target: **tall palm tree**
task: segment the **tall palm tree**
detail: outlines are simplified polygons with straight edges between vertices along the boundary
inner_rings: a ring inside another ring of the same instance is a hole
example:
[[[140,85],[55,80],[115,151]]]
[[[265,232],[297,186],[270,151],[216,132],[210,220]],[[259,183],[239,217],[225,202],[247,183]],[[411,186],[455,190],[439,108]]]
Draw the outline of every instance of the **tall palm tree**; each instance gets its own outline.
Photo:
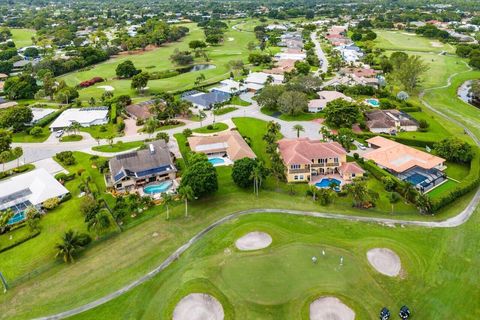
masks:
[[[316,200],[316,197],[318,192],[318,188],[314,185],[310,185],[309,189],[310,189],[311,194],[312,192],[312,199],[315,203]]]
[[[6,162],[10,159],[11,155],[11,152],[7,150],[0,153],[0,161],[3,165],[3,170],[1,171],[5,171],[5,166]]]
[[[68,230],[64,235],[63,234],[61,243],[57,243],[55,247],[57,250],[56,257],[62,256],[65,263],[74,262],[74,257],[77,251],[82,247],[80,238],[77,233],[72,230]]]
[[[203,123],[203,118],[204,120],[207,116],[207,114],[202,110],[200,110],[199,113],[200,122],[200,126],[201,128],[203,126],[202,121]]]
[[[270,133],[277,135],[280,131],[281,129],[281,125],[278,123],[274,121],[270,121],[267,125],[267,132]]]
[[[23,153],[23,149],[20,147],[15,147],[11,152],[13,156],[17,159],[17,169],[19,166],[20,159]]]
[[[304,132],[305,130],[303,126],[299,124],[295,124],[297,125],[294,125],[292,129],[293,129],[294,132],[295,130],[297,134],[297,138],[299,138],[300,134],[300,132]]]
[[[8,224],[9,221],[14,215],[13,209],[9,208],[7,210],[0,212],[0,233],[4,233],[6,231]]]
[[[173,198],[170,194],[166,193],[162,193],[163,204],[165,205],[167,213],[167,220],[169,220],[169,207],[173,202]]]
[[[180,195],[181,199],[185,201],[185,217],[188,217],[188,200],[192,200],[194,199],[194,195],[193,190],[190,185],[182,185],[178,190],[178,194]]]

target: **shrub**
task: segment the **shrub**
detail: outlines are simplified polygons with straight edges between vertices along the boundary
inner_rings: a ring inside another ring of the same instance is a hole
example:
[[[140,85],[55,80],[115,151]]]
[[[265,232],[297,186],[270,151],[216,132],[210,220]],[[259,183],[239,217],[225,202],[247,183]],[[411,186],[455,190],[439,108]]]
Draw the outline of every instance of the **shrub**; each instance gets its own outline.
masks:
[[[32,136],[36,137],[40,136],[43,132],[42,128],[38,126],[35,126],[29,130],[29,134]]]
[[[58,161],[67,166],[72,165],[76,163],[76,161],[71,151],[62,151],[64,152],[57,153],[56,156],[55,156]]]
[[[44,201],[42,205],[44,209],[51,210],[57,207],[60,203],[60,199],[55,197],[56,198],[51,198]]]
[[[213,130],[213,128],[214,128],[212,124],[208,124],[210,125],[207,125],[207,129],[209,130]]]
[[[104,80],[104,79],[100,77],[95,77],[89,80],[84,81],[79,84],[80,87],[83,88],[89,87],[97,83],[105,81]]]
[[[183,135],[187,138],[191,136],[192,134],[192,130],[187,128],[188,129],[184,129],[182,133],[183,133]]]

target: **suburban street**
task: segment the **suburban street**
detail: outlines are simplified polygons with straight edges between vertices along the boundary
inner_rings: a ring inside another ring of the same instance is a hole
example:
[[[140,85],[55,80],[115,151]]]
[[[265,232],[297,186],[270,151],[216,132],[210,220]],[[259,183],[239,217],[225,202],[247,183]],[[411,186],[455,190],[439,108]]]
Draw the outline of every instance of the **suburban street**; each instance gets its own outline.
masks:
[[[321,63],[320,67],[315,74],[317,77],[320,71],[324,73],[328,72],[328,60],[321,46],[317,36],[315,32],[311,32],[311,39],[315,46],[317,56]]]
[[[45,159],[53,157],[56,153],[64,151],[81,151],[87,153],[105,156],[112,156],[116,153],[104,153],[93,151],[91,148],[100,144],[87,133],[81,132],[83,140],[75,142],[61,142],[52,134],[44,143],[14,143],[12,147],[19,147],[23,148],[24,153],[20,160],[20,164],[33,163]],[[316,139],[321,137],[319,131],[321,126],[318,122],[310,121],[286,121],[266,115],[262,113],[256,101],[252,99],[253,94],[249,93],[240,94],[240,98],[251,103],[249,107],[239,107],[234,111],[223,115],[215,116],[215,122],[229,122],[231,118],[240,117],[250,117],[266,121],[277,121],[281,126],[281,132],[285,138],[296,138],[296,131],[292,128],[297,124],[301,124],[305,130],[301,135]],[[212,112],[208,111],[207,116],[202,122],[189,122],[183,126],[162,131],[167,133],[173,138],[173,134],[180,133],[186,129],[195,129],[201,126],[205,126],[214,122],[214,117]],[[138,133],[134,135],[114,138],[114,142],[122,141],[123,142],[139,141],[154,137],[144,133]],[[5,169],[10,169],[17,166],[17,160],[5,164]],[[108,144],[106,140],[101,140],[100,145]],[[172,147],[178,148],[176,145]]]

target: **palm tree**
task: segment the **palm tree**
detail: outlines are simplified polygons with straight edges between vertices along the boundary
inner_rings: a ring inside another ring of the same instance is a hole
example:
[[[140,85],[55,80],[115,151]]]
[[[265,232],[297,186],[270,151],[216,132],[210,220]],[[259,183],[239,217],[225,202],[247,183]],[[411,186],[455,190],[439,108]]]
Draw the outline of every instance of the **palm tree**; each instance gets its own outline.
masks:
[[[329,139],[331,138],[331,134],[329,130],[328,131],[327,127],[323,126],[320,130],[319,132],[322,136],[322,140],[325,142]]]
[[[178,190],[178,194],[181,196],[179,197],[185,201],[185,217],[188,217],[188,200],[190,200],[194,199],[194,195],[193,190],[190,185],[182,185]]]
[[[280,131],[281,129],[281,125],[278,123],[274,121],[270,121],[267,125],[267,132],[270,133],[277,135]]]
[[[11,152],[14,158],[15,157],[17,160],[17,167],[19,167],[19,162],[21,157],[23,153],[23,151],[21,147],[15,147]]]
[[[314,202],[316,201],[316,197],[318,190],[318,188],[314,185],[310,185],[310,191],[312,194],[312,198]]]
[[[9,151],[4,151],[0,153],[0,161],[3,165],[3,170],[1,171],[5,171],[5,166],[6,162],[10,159],[11,156],[11,152]]]
[[[79,123],[75,121],[71,123],[70,128],[72,130],[73,134],[76,134],[77,132],[81,127],[80,123]]]
[[[300,134],[300,132],[304,132],[305,130],[303,126],[299,124],[295,124],[297,125],[294,125],[292,129],[293,129],[294,132],[295,130],[297,134],[297,138],[299,138]]]
[[[74,262],[74,257],[76,253],[82,246],[81,241],[77,233],[72,230],[68,230],[62,237],[62,242],[56,244],[55,248],[57,249],[56,257],[62,256],[65,263]]]
[[[0,212],[0,233],[2,233],[2,234],[6,231],[8,227],[8,223],[10,219],[14,216],[14,213],[12,209],[10,208],[7,209],[7,210]]]
[[[102,231],[106,229],[110,226],[110,220],[108,216],[103,210],[100,210],[88,216],[87,215],[86,224],[87,222],[87,227],[89,231],[93,229],[97,235]]]
[[[422,214],[429,214],[433,213],[433,205],[431,200],[429,196],[425,194],[419,194],[416,198],[416,205]]]
[[[149,138],[151,138],[151,136],[159,125],[159,121],[155,118],[149,118],[146,122],[144,126],[144,131],[148,133],[149,134]]]
[[[208,116],[207,115],[203,110],[200,110],[199,113],[200,123],[200,127],[203,127],[203,123],[202,125],[203,119],[204,119]]]
[[[162,193],[162,196],[163,202],[166,208],[167,214],[167,220],[169,220],[169,204],[170,206],[173,202],[173,198],[170,194],[166,193]]]
[[[396,192],[391,192],[388,197],[389,201],[391,205],[391,212],[393,215],[394,211],[394,204],[398,202],[400,199],[400,197],[398,193]]]

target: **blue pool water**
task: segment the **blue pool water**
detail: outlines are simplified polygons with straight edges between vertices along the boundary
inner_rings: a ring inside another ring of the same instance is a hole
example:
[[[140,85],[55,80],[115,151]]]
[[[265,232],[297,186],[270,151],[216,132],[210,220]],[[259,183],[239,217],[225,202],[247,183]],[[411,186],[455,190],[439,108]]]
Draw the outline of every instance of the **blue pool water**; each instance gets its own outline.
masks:
[[[323,178],[323,179],[315,184],[316,187],[321,188],[329,188],[331,183],[333,183],[337,185],[338,186],[340,186],[341,182],[341,181],[338,180],[333,178]]]
[[[23,211],[18,213],[17,213],[9,220],[7,224],[10,225],[12,225],[22,221],[25,220],[25,215]]]
[[[366,102],[375,107],[378,107],[380,104],[378,100],[374,99],[367,99]]]
[[[422,182],[429,178],[427,178],[427,177],[418,173],[414,173],[414,174],[405,179],[405,180],[413,185],[417,185]]]
[[[214,165],[218,165],[226,163],[225,162],[225,160],[221,158],[211,158],[207,160]]]
[[[158,184],[149,185],[145,187],[144,188],[144,192],[147,194],[156,194],[166,192],[172,185],[173,184],[172,181],[166,181]]]

